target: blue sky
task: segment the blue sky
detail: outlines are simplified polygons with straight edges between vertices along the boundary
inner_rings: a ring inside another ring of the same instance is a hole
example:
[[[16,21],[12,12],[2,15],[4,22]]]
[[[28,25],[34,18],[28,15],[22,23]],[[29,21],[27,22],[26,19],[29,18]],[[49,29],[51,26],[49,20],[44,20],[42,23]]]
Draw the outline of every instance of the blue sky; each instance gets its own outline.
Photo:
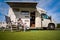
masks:
[[[46,10],[48,15],[52,16],[53,19],[58,23],[60,23],[60,0],[39,0],[37,7],[39,7],[45,10]],[[0,21],[4,21],[5,20],[4,16],[5,15],[9,14],[8,13],[9,7],[10,6],[2,1],[9,1],[7,0],[0,0]],[[4,15],[2,15],[3,13]],[[15,0],[13,0],[13,1],[14,1]],[[18,0],[18,1],[19,1],[20,0]],[[26,0],[26,1],[27,1],[28,0]]]

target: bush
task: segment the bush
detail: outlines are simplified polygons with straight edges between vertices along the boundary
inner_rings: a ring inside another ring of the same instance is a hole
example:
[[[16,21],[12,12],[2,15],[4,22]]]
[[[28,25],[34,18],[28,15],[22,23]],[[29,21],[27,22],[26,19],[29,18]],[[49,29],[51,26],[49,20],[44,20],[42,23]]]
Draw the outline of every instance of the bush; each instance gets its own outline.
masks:
[[[57,24],[57,28],[60,28],[60,24]]]

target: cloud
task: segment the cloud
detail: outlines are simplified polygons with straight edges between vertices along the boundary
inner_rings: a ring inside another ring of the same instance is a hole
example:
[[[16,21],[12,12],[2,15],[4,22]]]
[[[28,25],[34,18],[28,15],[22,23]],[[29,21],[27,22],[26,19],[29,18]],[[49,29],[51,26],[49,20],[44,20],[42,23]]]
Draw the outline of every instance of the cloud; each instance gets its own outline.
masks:
[[[37,6],[43,8],[49,4],[52,0],[40,0],[40,1]]]
[[[53,19],[58,23],[60,23],[60,17],[59,19],[60,15],[60,9],[59,11],[60,7],[60,0],[57,1],[57,0],[52,1],[54,0],[40,0],[39,4],[36,6],[42,8],[47,11],[47,13],[50,17],[51,15]]]

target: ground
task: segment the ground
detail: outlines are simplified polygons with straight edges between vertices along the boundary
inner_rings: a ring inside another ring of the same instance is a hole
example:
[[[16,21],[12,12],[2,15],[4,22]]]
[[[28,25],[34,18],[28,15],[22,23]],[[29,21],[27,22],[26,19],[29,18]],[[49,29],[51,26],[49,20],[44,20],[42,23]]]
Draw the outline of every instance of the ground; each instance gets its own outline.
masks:
[[[0,40],[60,40],[60,30],[29,30],[31,31],[22,32],[24,31],[20,32],[15,32],[17,31],[11,32],[10,31],[2,32],[0,30]]]

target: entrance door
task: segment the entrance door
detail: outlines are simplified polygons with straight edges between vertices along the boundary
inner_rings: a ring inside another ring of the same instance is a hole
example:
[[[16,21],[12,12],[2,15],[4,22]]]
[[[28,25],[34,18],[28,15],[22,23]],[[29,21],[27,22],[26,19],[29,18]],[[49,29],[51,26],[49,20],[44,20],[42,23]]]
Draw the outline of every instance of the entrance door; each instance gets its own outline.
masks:
[[[30,28],[30,16],[29,11],[21,11],[21,15],[20,16],[24,24],[25,22],[28,28],[29,26]]]
[[[30,13],[30,27],[35,27],[35,12],[31,12],[33,13]]]
[[[47,27],[50,21],[49,16],[45,14],[41,14],[42,18],[42,27]]]

